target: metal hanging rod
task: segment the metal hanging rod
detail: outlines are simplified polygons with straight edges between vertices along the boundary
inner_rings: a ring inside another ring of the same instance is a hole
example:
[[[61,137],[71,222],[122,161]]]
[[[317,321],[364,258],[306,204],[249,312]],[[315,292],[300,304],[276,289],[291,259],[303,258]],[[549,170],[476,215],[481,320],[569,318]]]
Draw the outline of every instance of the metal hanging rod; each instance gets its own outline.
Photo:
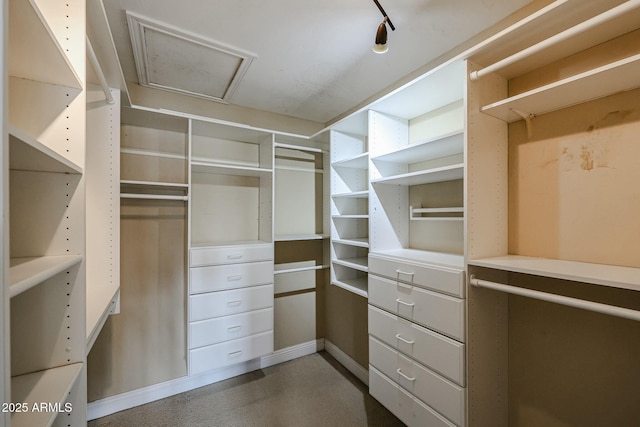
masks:
[[[157,200],[171,200],[184,201],[188,201],[188,197],[186,196],[163,195],[145,194],[125,193],[121,193],[119,198],[126,199],[134,199]]]
[[[607,21],[622,15],[640,6],[640,0],[630,0],[591,18],[587,20],[516,53],[484,68],[470,73],[470,80],[477,80],[486,75],[503,68],[529,56],[548,48],[553,45],[594,27]]]
[[[640,321],[640,311],[575,298],[539,291],[478,279],[472,274],[470,277],[470,284],[476,287],[489,289],[507,293],[526,297],[586,310],[633,320]]]
[[[99,80],[102,89],[105,94],[107,104],[114,104],[115,101],[109,87],[104,74],[101,68],[94,50],[87,35],[86,37],[86,45],[88,57],[97,76]]]

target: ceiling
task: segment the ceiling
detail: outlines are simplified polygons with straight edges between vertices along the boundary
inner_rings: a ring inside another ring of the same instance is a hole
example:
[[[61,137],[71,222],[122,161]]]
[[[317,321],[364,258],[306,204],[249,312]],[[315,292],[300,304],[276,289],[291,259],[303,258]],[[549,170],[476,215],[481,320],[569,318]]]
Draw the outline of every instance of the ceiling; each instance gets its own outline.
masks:
[[[277,0],[273,1],[255,0],[102,0],[125,81],[128,86],[137,85],[139,81],[126,14],[132,12],[193,40],[191,47],[204,43],[210,43],[255,59],[248,66],[227,102],[237,108],[247,108],[322,123],[328,123],[438,57],[527,4],[530,0],[380,0],[397,30],[389,32],[389,52],[381,55],[371,52],[376,30],[383,18],[373,0]],[[176,46],[159,38],[147,52],[154,64],[174,64],[161,74],[163,83],[174,79],[184,84],[191,82],[190,90],[196,93],[198,84],[205,84],[221,76],[210,72],[216,58],[206,58],[207,51]],[[235,68],[231,62],[222,65],[220,69]]]

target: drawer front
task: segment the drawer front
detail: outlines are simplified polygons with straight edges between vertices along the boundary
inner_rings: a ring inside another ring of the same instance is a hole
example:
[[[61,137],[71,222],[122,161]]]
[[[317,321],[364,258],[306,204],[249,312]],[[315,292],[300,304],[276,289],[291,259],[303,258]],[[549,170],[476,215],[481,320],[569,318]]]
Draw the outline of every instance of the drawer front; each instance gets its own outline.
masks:
[[[369,341],[369,358],[370,364],[390,379],[458,426],[463,426],[465,422],[466,393],[465,389],[444,378],[407,357],[400,354],[395,350],[370,336]]]
[[[428,328],[444,334],[464,343],[464,333],[465,307],[464,300],[444,295],[406,284],[393,281],[369,274],[368,281],[369,303],[392,313],[420,324]]]
[[[189,321],[191,322],[246,312],[261,309],[273,307],[273,285],[262,285],[253,287],[195,295],[189,297]]]
[[[383,276],[395,281],[400,281],[462,298],[464,298],[464,283],[465,279],[464,270],[439,266],[414,263],[407,261],[369,254],[369,272],[378,275]]]
[[[269,331],[273,329],[273,308],[268,308],[235,315],[221,317],[194,322],[189,323],[190,341],[190,349],[193,349],[226,341],[232,340],[260,333]]]
[[[190,293],[195,294],[214,291],[224,290],[273,283],[273,261],[214,266],[196,267],[190,269]]]
[[[254,359],[273,352],[273,331],[264,333],[195,349],[189,351],[190,373],[192,375]]]
[[[210,247],[192,248],[190,251],[190,266],[194,267],[212,265],[218,265],[236,263],[242,263],[273,260],[273,244],[258,244],[256,245],[235,245]]]
[[[404,390],[373,367],[369,367],[369,390],[371,395],[388,409],[403,422],[410,427],[456,427],[455,425]]]
[[[369,305],[368,314],[368,325],[369,333],[381,341],[400,352],[405,354],[456,383],[461,386],[465,386],[465,345],[459,342],[422,327],[405,319],[401,318]]]

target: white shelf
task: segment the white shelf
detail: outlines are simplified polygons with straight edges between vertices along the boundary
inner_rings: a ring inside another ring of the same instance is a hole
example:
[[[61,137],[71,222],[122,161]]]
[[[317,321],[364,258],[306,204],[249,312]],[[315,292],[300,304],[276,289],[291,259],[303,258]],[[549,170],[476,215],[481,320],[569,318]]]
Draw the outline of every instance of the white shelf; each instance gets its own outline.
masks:
[[[455,268],[460,269],[464,269],[465,264],[463,255],[451,253],[429,251],[413,249],[406,249],[396,249],[392,250],[371,252],[370,255],[374,255],[413,262],[423,263]]]
[[[192,241],[190,247],[191,249],[198,248],[206,248],[229,247],[237,246],[260,245],[272,245],[272,243],[267,241],[257,240],[241,240],[237,241],[213,242]]]
[[[334,243],[358,247],[369,248],[369,239],[367,238],[354,238],[350,239],[333,239],[332,242]]]
[[[361,190],[363,191],[358,191],[346,193],[333,194],[332,197],[335,198],[368,198],[369,196],[369,191],[367,190]]]
[[[321,270],[329,268],[329,266],[327,265],[314,266],[306,267],[294,268],[282,269],[278,269],[278,265],[276,265],[275,268],[274,275],[285,274],[290,273],[301,272],[306,271]]]
[[[371,184],[391,184],[404,185],[408,186],[441,182],[463,179],[464,173],[464,165],[460,163],[448,166],[441,167],[386,177],[371,180]]]
[[[276,235],[273,240],[277,242],[292,241],[315,240],[320,240],[329,238],[329,236],[322,234],[291,234],[289,235]]]
[[[146,156],[153,157],[166,158],[182,160],[186,160],[186,155],[182,154],[164,152],[149,150],[130,148],[121,148],[120,150],[121,154],[126,154]]]
[[[370,215],[366,214],[362,214],[360,215],[332,215],[332,218],[337,219],[368,219]]]
[[[86,316],[87,350],[87,354],[109,315],[115,310],[115,304],[119,297],[119,286],[87,286],[87,312]]]
[[[640,53],[632,56],[529,91],[483,107],[480,111],[510,123],[523,118],[514,111],[518,111],[529,115],[537,115],[567,107],[627,90],[640,87]]]
[[[34,0],[9,1],[10,14],[9,39],[11,40],[8,59],[9,75],[31,80],[74,88],[82,90],[82,82],[73,66],[41,11]]]
[[[353,279],[335,280],[331,282],[334,285],[361,296],[367,298],[368,296],[368,280],[366,277],[364,278]]]
[[[301,151],[316,153],[322,153],[325,151],[319,148],[302,146],[291,144],[290,144],[275,142],[274,144],[274,148],[281,148],[294,150]]]
[[[358,258],[338,259],[333,260],[333,263],[339,265],[361,271],[368,272],[368,257],[356,257]]]
[[[114,312],[119,296],[119,286],[87,286],[86,323],[86,353],[88,354],[104,325],[109,315]]]
[[[59,412],[36,412],[31,410],[34,404],[47,403],[57,403],[63,406],[71,389],[76,382],[82,371],[82,362],[14,377],[11,380],[11,402],[26,403],[29,409],[27,413],[14,413],[11,418],[11,427],[37,427],[51,426]],[[80,408],[72,408],[78,410]]]
[[[431,159],[439,158],[462,153],[464,149],[464,133],[462,129],[448,134],[409,145],[391,152],[373,157],[371,160],[375,162],[380,161],[393,163],[412,164]]]
[[[355,169],[360,169],[364,170],[368,169],[368,165],[369,153],[363,153],[354,157],[333,162],[331,165],[333,168],[337,167]]]
[[[519,273],[566,280],[615,288],[640,291],[640,268],[635,268],[560,260],[513,255],[479,259],[469,261],[469,265]]]
[[[191,163],[193,172],[239,176],[246,176],[259,177],[268,176],[273,174],[273,170],[264,168],[243,166],[222,164],[209,162],[193,161]]]
[[[83,174],[83,168],[31,137],[14,126],[9,125],[10,145],[10,169],[15,170],[22,170],[48,172],[78,174]]]
[[[81,262],[84,258],[80,255],[65,255],[63,256],[49,256],[35,257],[11,258],[10,263],[10,297],[13,297],[47,280]]]
[[[182,183],[157,182],[151,181],[127,180],[121,180],[120,183],[122,185],[130,186],[153,187],[167,189],[177,189],[181,190],[188,189],[189,185]]]
[[[276,165],[275,167],[276,171],[279,170],[284,170],[309,173],[323,174],[325,170],[321,169],[307,169],[300,167],[284,166]]]

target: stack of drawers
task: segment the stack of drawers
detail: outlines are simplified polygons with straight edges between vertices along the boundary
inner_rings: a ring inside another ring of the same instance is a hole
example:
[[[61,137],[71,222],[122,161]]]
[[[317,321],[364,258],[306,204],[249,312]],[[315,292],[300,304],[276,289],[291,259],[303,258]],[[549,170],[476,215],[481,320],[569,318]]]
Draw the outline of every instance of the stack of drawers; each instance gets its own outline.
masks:
[[[189,370],[191,375],[253,359],[273,352],[273,244],[252,244],[194,248],[190,252],[189,305]]]
[[[466,422],[465,356],[465,323],[464,270],[424,264],[404,259],[377,254],[369,254],[369,326],[370,394],[408,425],[425,427],[444,426],[464,426]]]

